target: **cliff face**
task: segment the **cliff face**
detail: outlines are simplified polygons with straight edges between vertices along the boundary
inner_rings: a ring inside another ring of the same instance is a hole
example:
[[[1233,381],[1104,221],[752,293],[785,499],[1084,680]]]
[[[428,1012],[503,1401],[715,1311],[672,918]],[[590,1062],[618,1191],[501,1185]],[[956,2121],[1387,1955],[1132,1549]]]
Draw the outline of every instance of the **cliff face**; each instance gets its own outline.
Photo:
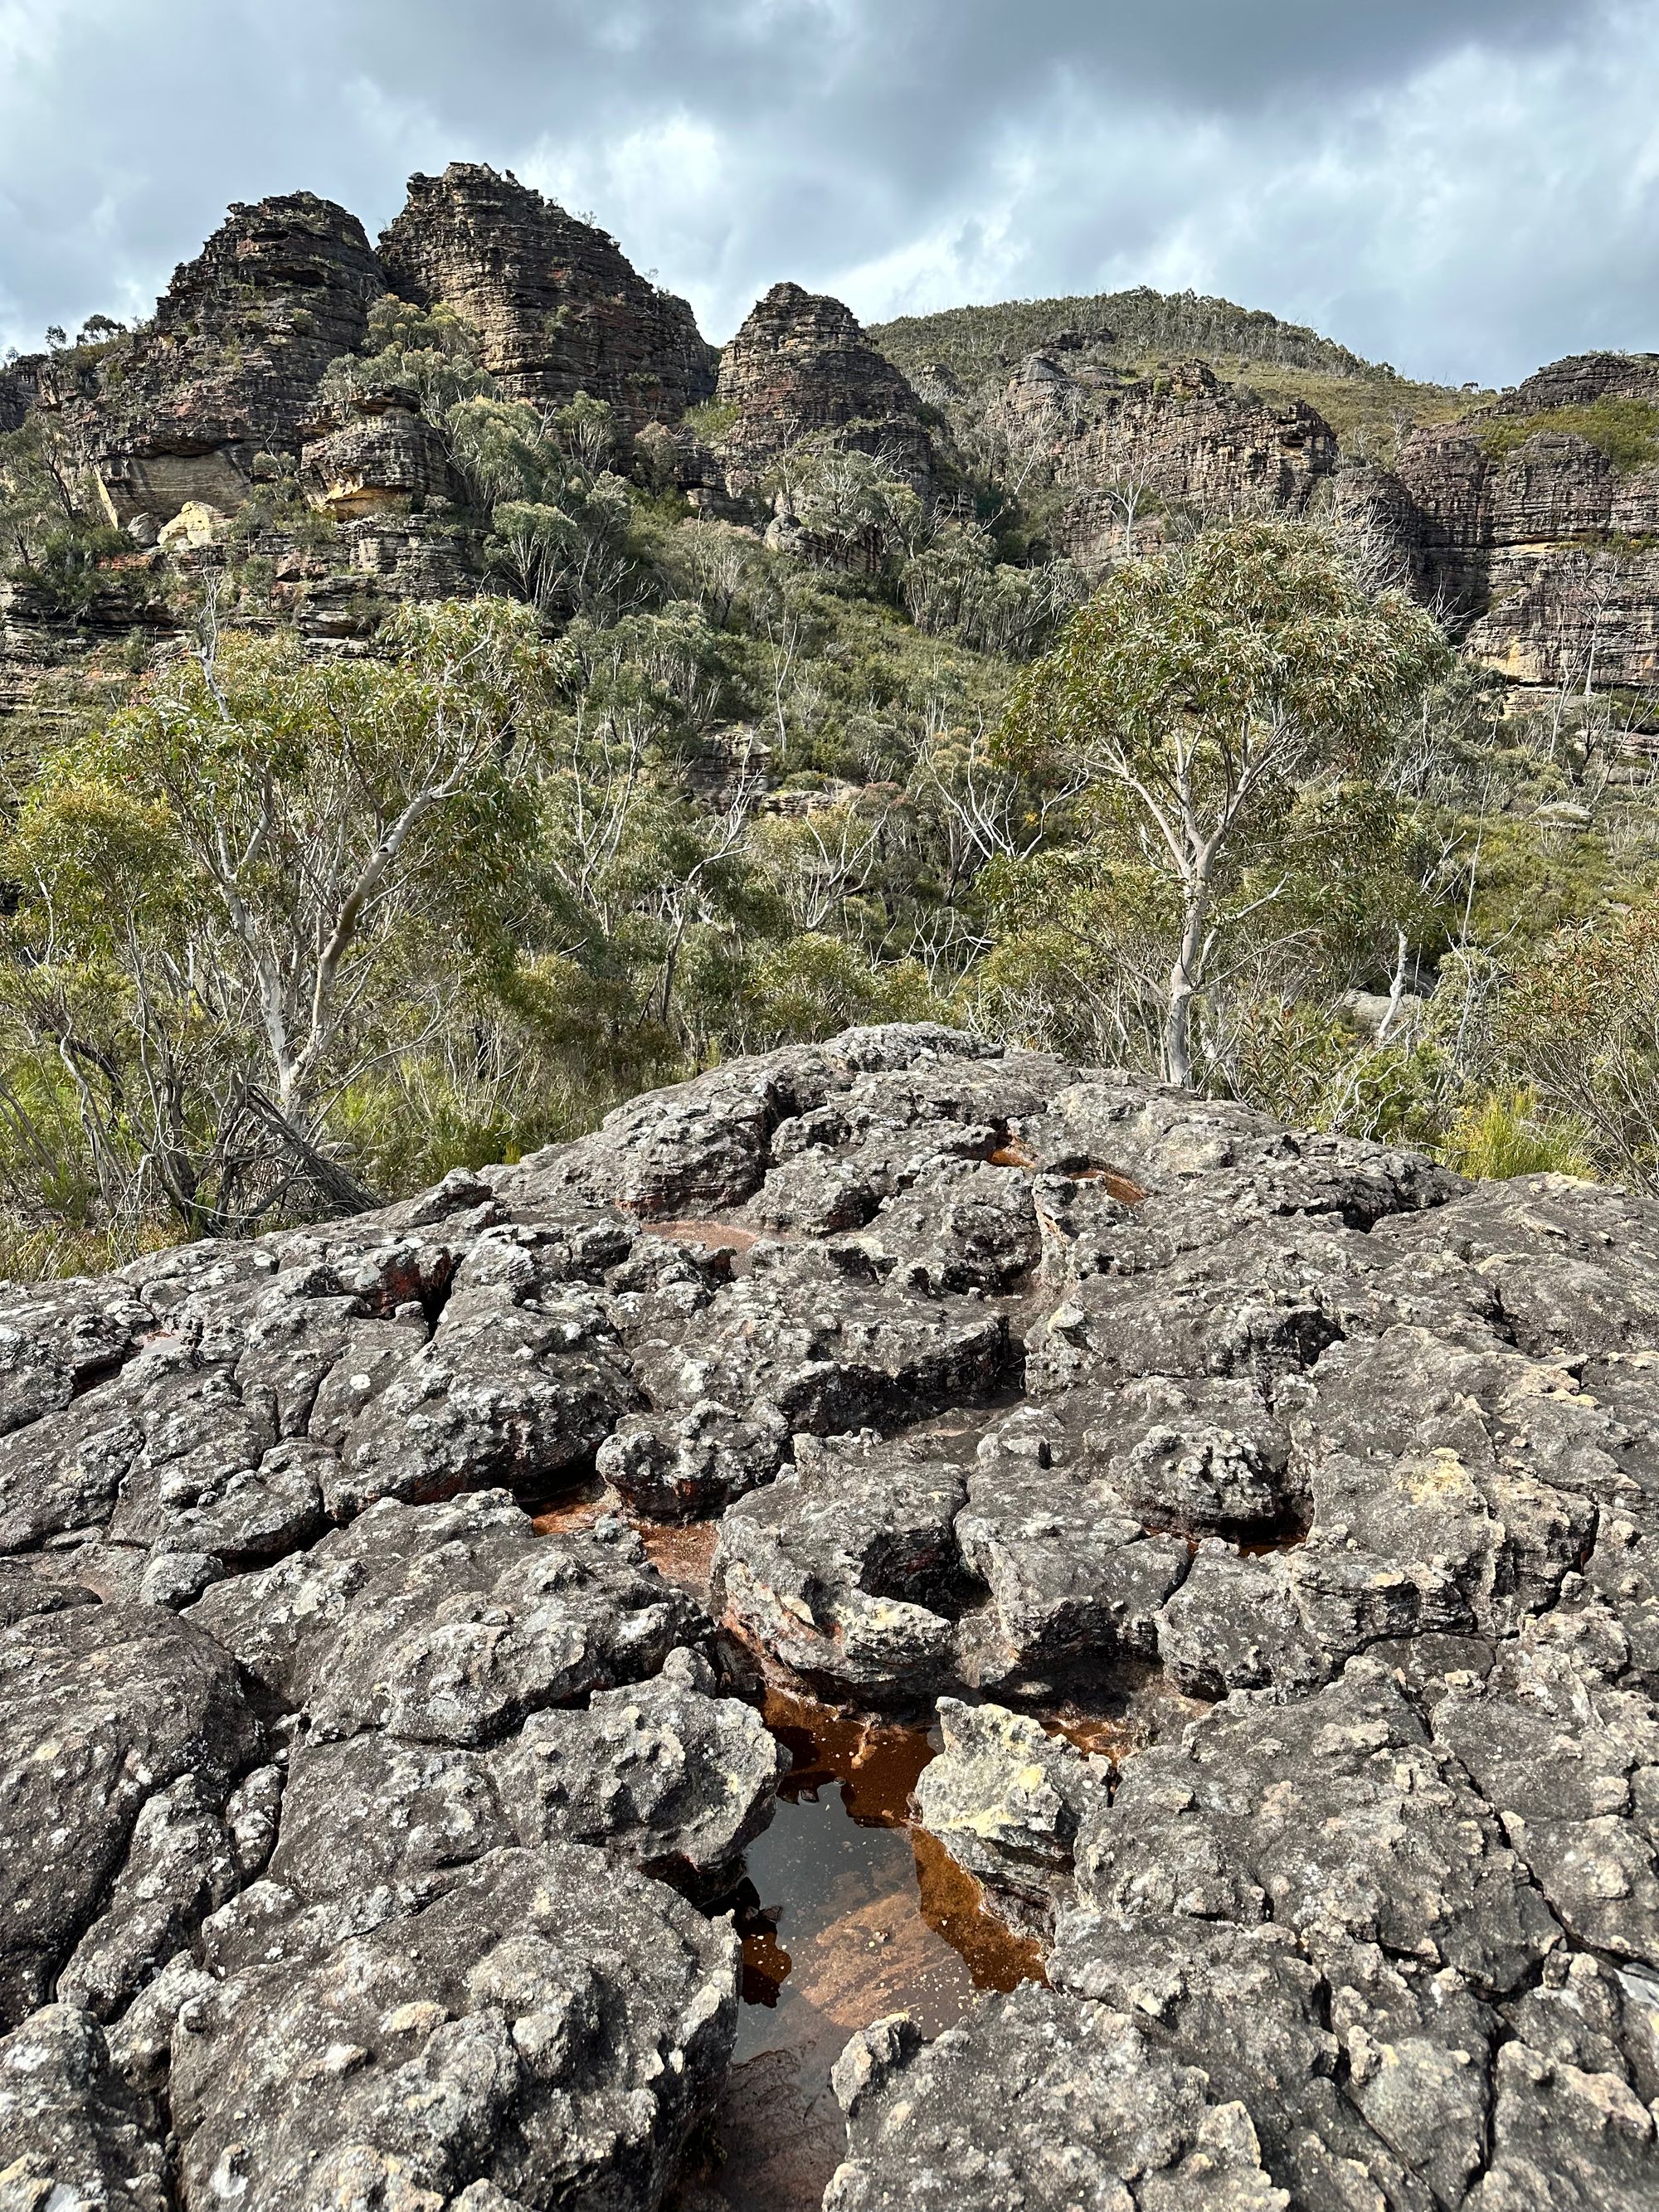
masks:
[[[678,416],[713,393],[714,355],[700,336],[689,305],[641,277],[607,234],[575,218],[512,177],[477,165],[451,164],[441,177],[411,177],[406,207],[380,239],[380,261],[392,289],[422,306],[446,304],[475,327],[483,340],[483,361],[507,396],[543,408],[567,404],[580,392],[611,404],[629,427]]]
[[[88,362],[77,353],[39,366],[39,405],[59,421],[71,454],[81,464],[112,520],[124,526],[143,513],[163,523],[191,500],[228,512],[246,496],[256,453],[298,453],[301,429],[327,362],[362,345],[368,306],[385,287],[361,223],[343,209],[306,192],[235,207],[197,259],[178,269],[149,327],[117,341]]]
[[[404,512],[431,497],[447,497],[451,486],[443,441],[437,428],[422,415],[412,394],[386,390],[362,396],[337,416],[311,426],[316,433],[302,446],[301,477],[312,503],[337,521],[349,521],[368,514]]]
[[[932,447],[919,398],[902,373],[872,345],[844,304],[787,283],[775,286],[757,305],[721,356],[715,399],[737,413],[720,444],[734,487],[757,477],[769,461],[805,438],[830,435],[843,447],[868,452],[899,477],[925,485],[932,467]]]
[[[24,356],[0,369],[0,435],[18,429],[39,399],[40,374],[45,356]]]
[[[1541,370],[1488,410],[1453,424],[1417,433],[1404,443],[1393,488],[1377,493],[1392,510],[1388,530],[1409,559],[1419,589],[1462,622],[1469,654],[1510,678],[1535,686],[1592,681],[1645,689],[1659,677],[1659,464],[1613,457],[1607,442],[1620,432],[1638,434],[1649,409],[1659,424],[1659,356],[1595,355],[1570,358]]]
[[[22,359],[0,370],[0,433],[38,413],[106,517],[147,545],[189,505],[226,518],[245,505],[262,452],[295,464],[312,502],[343,526],[342,565],[392,597],[468,582],[471,556],[419,511],[452,490],[439,435],[398,392],[333,416],[319,410],[319,387],[329,362],[364,348],[370,306],[387,288],[420,305],[447,304],[478,331],[483,363],[506,395],[550,408],[586,392],[612,405],[627,430],[661,424],[651,471],[708,512],[754,519],[753,496],[777,458],[805,440],[869,454],[927,496],[951,437],[995,428],[1063,495],[1051,528],[1057,548],[1091,570],[1159,540],[1164,510],[1316,512],[1327,497],[1392,548],[1419,593],[1447,611],[1475,660],[1522,684],[1659,685],[1659,355],[1584,354],[1551,364],[1484,410],[1407,435],[1393,468],[1343,466],[1332,425],[1305,399],[1268,398],[1194,360],[1146,374],[1113,360],[1111,331],[1053,331],[1001,390],[1006,362],[976,398],[948,367],[915,368],[927,401],[840,302],[785,283],[766,294],[718,360],[684,303],[641,276],[607,234],[491,168],[459,164],[411,179],[407,204],[374,251],[355,216],[307,192],[236,206],[197,258],[179,268],[150,324],[106,343]],[[687,409],[714,397],[726,415],[722,433],[684,422]],[[313,556],[277,546],[279,567]]]
[[[1336,466],[1336,434],[1314,408],[1302,401],[1267,402],[1246,386],[1226,384],[1203,363],[1191,362],[1112,386],[1078,382],[1048,359],[1027,362],[1008,392],[1010,409],[1030,422],[1052,422],[1056,433],[1056,477],[1073,492],[1061,529],[1065,549],[1088,565],[1122,551],[1127,505],[1189,501],[1210,511],[1255,506],[1300,514]]]

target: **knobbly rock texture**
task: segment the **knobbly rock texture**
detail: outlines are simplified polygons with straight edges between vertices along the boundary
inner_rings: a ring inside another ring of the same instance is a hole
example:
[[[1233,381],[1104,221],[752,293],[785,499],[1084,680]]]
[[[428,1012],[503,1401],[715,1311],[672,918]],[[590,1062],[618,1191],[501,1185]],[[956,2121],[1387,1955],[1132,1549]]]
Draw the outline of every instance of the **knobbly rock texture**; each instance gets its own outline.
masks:
[[[689,305],[638,276],[608,234],[571,216],[511,176],[479,165],[453,163],[441,177],[411,177],[405,208],[380,239],[380,260],[392,290],[422,306],[446,304],[471,324],[481,337],[483,361],[507,396],[544,408],[566,404],[580,392],[611,404],[629,427],[679,417],[687,406],[710,398],[715,356],[699,335]]]
[[[1105,1806],[1109,1769],[1104,1760],[1086,1760],[1068,1743],[1048,1735],[1036,1720],[989,1703],[975,1707],[944,1697],[937,1706],[943,1751],[924,1771],[916,1791],[919,1820],[961,1864],[987,1886],[1042,1905],[1067,1884],[1080,1826],[1097,1804]]]
[[[757,304],[720,356],[716,401],[736,416],[720,441],[728,480],[735,490],[748,488],[782,453],[810,438],[875,455],[890,474],[925,487],[932,465],[931,445],[920,401],[902,372],[870,343],[855,318],[841,302],[787,283],[775,285]]]
[[[937,1708],[945,1749],[921,1777],[920,1818],[1010,1914],[1050,1932],[1049,1986],[990,1996],[929,2047],[897,2021],[864,2029],[836,2070],[849,2141],[830,2206],[1297,2207],[1299,2212],[1624,2212],[1659,2193],[1659,1206],[1558,1176],[1469,1188],[1431,1163],[927,1027],[890,1027],[738,1062],[619,1109],[593,1136],[351,1222],[149,1256],[113,1278],[8,1294],[0,1314],[0,2202],[174,2205],[653,2206],[716,2092],[733,2033],[737,1943],[718,1907],[773,1805],[780,1753],[733,1682],[732,1654],[862,1708]],[[718,1519],[709,1610],[656,1573],[634,1522]],[[538,1537],[530,1512],[600,1478],[591,1526]],[[1038,1724],[1063,1699],[1105,1732],[1089,1758]]]
[[[422,1911],[386,1912],[378,1897],[305,1911],[254,1909],[209,1935],[211,1983],[183,2006],[173,2033],[171,2095],[183,2202],[192,2208],[224,2200],[295,2208],[337,2201],[445,2205],[483,2180],[526,2204],[655,2203],[687,2128],[712,2098],[735,2027],[735,1936],[593,1850],[569,1845],[486,1853]]]
[[[1224,2212],[1281,2212],[1289,2201],[1265,2172],[1250,2117],[1242,2102],[1213,2099],[1203,2072],[1173,2060],[1124,2014],[1027,1986],[1004,2001],[982,2004],[967,2021],[919,2051],[900,2023],[882,2023],[852,2045],[836,2068],[836,2087],[849,2121],[849,2155],[826,2191],[825,2212],[997,2212],[1014,2203],[1036,2212],[1070,2212],[1073,2206],[1136,2207],[1139,2212],[1181,2212],[1196,2204]]]

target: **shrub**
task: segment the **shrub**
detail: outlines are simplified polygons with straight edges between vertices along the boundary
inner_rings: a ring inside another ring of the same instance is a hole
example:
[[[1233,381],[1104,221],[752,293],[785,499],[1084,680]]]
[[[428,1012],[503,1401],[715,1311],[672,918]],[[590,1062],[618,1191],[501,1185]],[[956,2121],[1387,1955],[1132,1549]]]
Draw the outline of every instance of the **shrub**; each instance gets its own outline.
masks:
[[[1449,1164],[1474,1179],[1504,1179],[1546,1171],[1588,1178],[1594,1172],[1587,1133],[1577,1122],[1541,1115],[1536,1093],[1527,1088],[1504,1092],[1486,1092],[1470,1101],[1456,1113],[1440,1150]]]
[[[1638,399],[1607,397],[1591,403],[1517,416],[1492,416],[1480,423],[1478,434],[1483,451],[1492,459],[1503,462],[1536,435],[1548,434],[1580,436],[1598,449],[1623,473],[1659,458],[1659,406]]]

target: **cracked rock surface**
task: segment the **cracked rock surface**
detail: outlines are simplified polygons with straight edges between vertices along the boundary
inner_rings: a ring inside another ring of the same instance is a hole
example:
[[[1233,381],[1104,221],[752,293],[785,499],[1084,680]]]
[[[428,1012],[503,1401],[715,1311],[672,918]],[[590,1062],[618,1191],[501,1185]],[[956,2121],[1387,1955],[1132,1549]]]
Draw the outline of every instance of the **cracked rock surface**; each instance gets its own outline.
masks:
[[[784,1682],[872,1710],[937,1708],[945,1749],[921,1777],[920,1818],[996,1900],[1052,1932],[1048,1982],[988,1996],[928,2045],[901,2019],[861,2028],[836,2071],[849,2137],[830,2206],[1342,2212],[1622,2212],[1659,2197],[1659,1205],[1550,1176],[1470,1188],[1431,1163],[937,1030],[898,1025],[738,1062],[621,1109],[592,1136],[353,1221],[150,1255],[115,1276],[0,1297],[0,2207],[307,2212],[322,2203],[423,2212],[654,2208],[719,2093],[736,2025],[738,1942],[720,1906],[771,1812],[781,1759],[728,1664],[734,1638]],[[718,1520],[708,1610],[653,1567],[635,1523]],[[590,1527],[538,1536],[532,1512],[600,1478],[610,1488]],[[1097,1717],[1108,1756],[1087,1758],[1042,1726],[1063,1703]]]

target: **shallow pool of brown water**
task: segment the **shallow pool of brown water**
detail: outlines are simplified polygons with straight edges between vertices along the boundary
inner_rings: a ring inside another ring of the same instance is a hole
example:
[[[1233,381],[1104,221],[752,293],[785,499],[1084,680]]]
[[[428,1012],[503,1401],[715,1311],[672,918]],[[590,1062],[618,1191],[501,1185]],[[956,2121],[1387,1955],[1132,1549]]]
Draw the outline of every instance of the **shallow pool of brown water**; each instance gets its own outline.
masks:
[[[733,2060],[701,2180],[736,2212],[795,2212],[816,2206],[844,2150],[844,2126],[830,2084],[830,2069],[853,2032],[884,2014],[906,2009],[927,2036],[953,2023],[981,1991],[1042,1976],[1041,1951],[986,1911],[979,1888],[911,1819],[910,1793],[937,1745],[932,1731],[842,1714],[808,1698],[772,1687],[764,1697],[765,1719],[792,1760],[772,1824],[747,1853],[737,1914],[744,1947],[744,1997]]]
[[[763,1692],[763,1717],[789,1758],[773,1821],[747,1851],[733,1905],[743,1946],[743,1998],[732,2063],[713,2127],[694,2156],[669,2212],[814,2212],[845,2148],[844,2127],[829,2077],[853,2032],[885,2014],[904,2009],[928,2037],[955,2022],[981,1992],[1044,1978],[1041,1948],[988,1911],[981,1889],[913,1820],[912,1791],[939,1745],[936,1729],[843,1711],[772,1684]],[[635,1521],[648,1556],[663,1576],[707,1601],[718,1524],[662,1525]],[[614,1495],[595,1482],[535,1513],[538,1534],[574,1534],[619,1506]],[[1064,1711],[1049,1725],[1076,1741],[1113,1725]]]

